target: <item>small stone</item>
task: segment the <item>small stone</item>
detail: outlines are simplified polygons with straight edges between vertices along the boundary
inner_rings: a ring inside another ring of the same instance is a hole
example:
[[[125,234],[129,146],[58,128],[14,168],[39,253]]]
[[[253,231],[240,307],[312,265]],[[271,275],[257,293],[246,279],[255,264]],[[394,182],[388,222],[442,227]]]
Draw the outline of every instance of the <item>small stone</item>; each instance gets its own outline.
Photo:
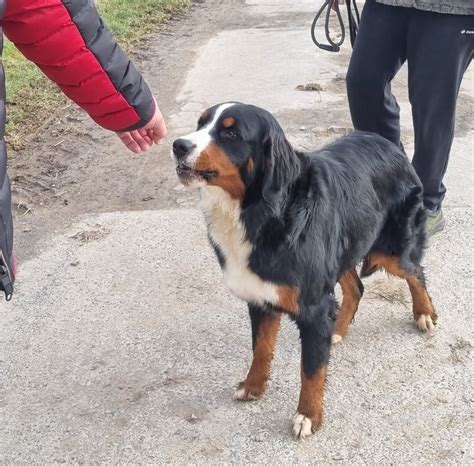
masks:
[[[187,422],[194,424],[200,421],[200,418],[193,414],[191,414],[186,418]]]
[[[262,434],[258,434],[254,436],[253,439],[254,442],[261,443],[265,441],[264,435]]]
[[[81,122],[83,119],[80,117],[73,115],[67,115],[66,118],[67,121],[72,122]]]
[[[74,267],[78,266],[79,265],[79,261],[77,260],[70,263],[70,265]]]
[[[345,74],[341,73],[337,73],[334,79],[335,82],[341,82],[346,80],[346,78]]]

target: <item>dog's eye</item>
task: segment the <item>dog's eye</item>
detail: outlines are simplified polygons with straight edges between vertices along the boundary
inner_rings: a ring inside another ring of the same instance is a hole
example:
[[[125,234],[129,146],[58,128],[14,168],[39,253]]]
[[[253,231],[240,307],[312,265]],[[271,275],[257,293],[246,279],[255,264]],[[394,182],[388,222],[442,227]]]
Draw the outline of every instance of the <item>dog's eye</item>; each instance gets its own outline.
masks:
[[[229,128],[227,129],[226,129],[222,132],[222,136],[229,139],[233,139],[237,138],[237,132],[234,130]]]

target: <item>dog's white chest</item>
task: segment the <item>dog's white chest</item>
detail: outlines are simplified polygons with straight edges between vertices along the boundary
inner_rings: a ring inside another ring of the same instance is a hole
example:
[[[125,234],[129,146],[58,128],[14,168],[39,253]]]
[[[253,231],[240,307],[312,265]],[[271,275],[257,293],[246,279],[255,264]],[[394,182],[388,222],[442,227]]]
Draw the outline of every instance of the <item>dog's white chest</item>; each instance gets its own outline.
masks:
[[[265,303],[278,304],[278,290],[276,285],[265,281],[249,269],[249,258],[252,251],[252,246],[245,238],[245,229],[240,219],[240,205],[219,188],[203,188],[201,205],[207,221],[209,234],[211,239],[219,249],[223,256],[225,261],[223,269],[224,282],[234,295],[246,301],[262,305]]]

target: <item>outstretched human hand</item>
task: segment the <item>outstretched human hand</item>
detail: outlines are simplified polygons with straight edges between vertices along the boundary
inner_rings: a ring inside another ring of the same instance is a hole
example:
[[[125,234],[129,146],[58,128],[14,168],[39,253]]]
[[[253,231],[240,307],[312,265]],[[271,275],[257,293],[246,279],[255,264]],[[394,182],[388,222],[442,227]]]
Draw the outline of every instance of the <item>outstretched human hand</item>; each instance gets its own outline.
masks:
[[[167,133],[166,124],[159,108],[155,100],[155,113],[149,122],[143,127],[136,130],[124,132],[118,132],[117,134],[121,140],[130,151],[137,154],[149,150],[153,143],[157,144],[161,144]]]

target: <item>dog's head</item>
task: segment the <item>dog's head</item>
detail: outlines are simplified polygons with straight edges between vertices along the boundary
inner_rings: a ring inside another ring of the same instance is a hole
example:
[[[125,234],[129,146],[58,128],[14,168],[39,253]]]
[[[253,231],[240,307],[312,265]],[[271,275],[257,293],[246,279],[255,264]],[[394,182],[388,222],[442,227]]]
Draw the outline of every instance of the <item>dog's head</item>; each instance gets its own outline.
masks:
[[[173,157],[177,165],[176,171],[180,180],[184,185],[197,187],[216,186],[227,192],[232,198],[242,201],[249,189],[265,198],[269,198],[272,194],[280,191],[298,175],[300,162],[275,118],[268,112],[255,106],[238,103],[226,103],[214,106],[203,112],[198,121],[197,131],[175,140],[173,144]]]

